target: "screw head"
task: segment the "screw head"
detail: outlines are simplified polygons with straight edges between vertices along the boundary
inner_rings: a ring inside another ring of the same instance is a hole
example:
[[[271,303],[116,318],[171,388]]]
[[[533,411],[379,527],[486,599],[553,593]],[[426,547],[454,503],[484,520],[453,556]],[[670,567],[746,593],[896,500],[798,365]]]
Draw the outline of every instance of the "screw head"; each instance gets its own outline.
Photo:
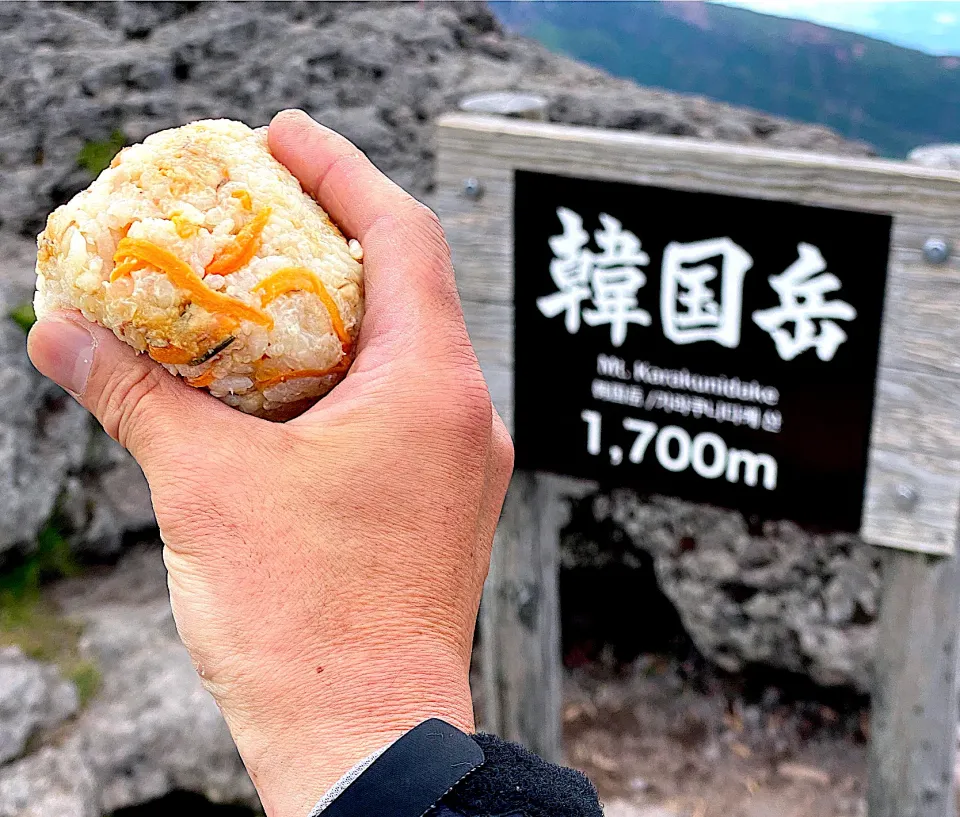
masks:
[[[912,510],[919,500],[919,493],[915,487],[905,483],[901,483],[896,486],[895,491],[895,500],[897,505],[903,510]]]
[[[479,179],[471,177],[464,180],[463,185],[463,192],[468,198],[479,199],[483,194],[483,186]]]
[[[947,241],[939,237],[930,237],[925,242],[923,246],[923,254],[926,261],[932,264],[942,264],[946,262],[950,254],[950,247]]]

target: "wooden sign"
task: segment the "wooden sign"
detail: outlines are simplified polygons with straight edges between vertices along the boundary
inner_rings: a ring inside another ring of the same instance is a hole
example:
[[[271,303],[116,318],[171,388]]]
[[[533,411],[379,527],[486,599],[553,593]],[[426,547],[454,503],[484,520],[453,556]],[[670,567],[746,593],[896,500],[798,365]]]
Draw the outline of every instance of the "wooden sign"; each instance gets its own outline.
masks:
[[[933,249],[955,236],[960,215],[960,174],[895,162],[815,155],[452,113],[440,121],[437,205],[452,247],[467,321],[496,404],[515,435],[521,464],[731,506],[764,515],[856,529],[871,543],[927,553],[953,552],[960,504],[960,263],[948,250],[941,261]],[[551,275],[551,262],[602,257],[612,231],[632,260],[591,279],[608,289],[587,294]],[[702,393],[706,377],[741,383],[735,397]],[[738,321],[727,308],[725,286],[741,288]],[[576,311],[566,309],[564,299],[582,296]]]

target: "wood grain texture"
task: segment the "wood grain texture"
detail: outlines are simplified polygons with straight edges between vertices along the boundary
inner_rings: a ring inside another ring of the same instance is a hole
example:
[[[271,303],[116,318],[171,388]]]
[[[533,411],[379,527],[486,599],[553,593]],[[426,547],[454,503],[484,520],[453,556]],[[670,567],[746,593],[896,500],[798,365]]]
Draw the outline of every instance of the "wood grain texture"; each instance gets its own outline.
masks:
[[[711,143],[693,140],[453,114],[440,120],[437,206],[452,247],[467,323],[496,405],[512,430],[512,323],[513,277],[525,274],[513,266],[513,172],[521,169],[855,210],[894,215],[871,453],[866,494],[864,532],[876,544],[934,552],[950,552],[956,539],[957,515],[948,513],[958,499],[944,495],[947,484],[935,469],[924,479],[922,463],[910,470],[917,491],[935,491],[928,499],[946,500],[943,522],[931,526],[927,517],[910,516],[889,501],[889,488],[906,474],[903,457],[921,450],[943,461],[960,461],[960,221],[960,172],[902,163]],[[956,248],[944,265],[931,265],[923,259],[922,245],[931,236],[943,237]],[[484,192],[478,200],[462,195],[462,182],[470,176],[481,180]]]
[[[513,433],[513,332],[514,310],[513,305],[482,303],[463,301],[463,307],[465,322],[490,390],[492,399],[509,431]]]
[[[868,749],[870,775],[867,807],[870,817],[954,817],[954,765],[956,746],[957,684],[957,620],[960,609],[960,560],[889,550],[884,560],[884,586],[880,606],[874,684],[872,695],[871,739]]]
[[[482,727],[504,738],[522,743],[550,762],[562,762],[561,719],[561,672],[559,590],[559,535],[569,519],[570,498],[595,490],[594,484],[519,471],[513,477],[495,539],[490,572],[485,587],[480,620],[483,662],[482,667],[486,709]]]
[[[438,121],[438,149],[472,158],[475,167],[522,167],[570,175],[605,178],[707,192],[713,192],[877,212],[911,214],[952,219],[960,206],[960,172],[881,160],[808,153],[711,142],[688,138],[654,136],[632,132],[525,122],[461,114],[447,114]]]
[[[943,266],[926,266],[920,258],[904,258],[930,230],[951,230],[933,222],[921,222],[919,229],[906,217],[899,219],[896,242],[904,268],[888,294],[882,356],[889,365],[913,358],[898,356],[903,334],[908,342],[928,344],[929,358],[898,382],[888,376],[881,378],[880,411],[884,422],[900,419],[909,426],[932,400],[935,416],[945,424],[940,430],[927,426],[920,434],[875,428],[876,436],[895,435],[885,441],[892,448],[916,445],[909,454],[896,454],[874,447],[866,500],[876,507],[868,514],[864,534],[870,540],[890,542],[899,539],[904,550],[885,554],[872,699],[868,802],[869,817],[953,817],[955,810],[955,776],[957,700],[957,648],[960,631],[960,557],[955,552],[959,464],[955,449],[957,403],[954,379],[935,376],[943,371],[954,375],[948,353],[956,351],[955,333],[948,331],[939,307],[955,305],[956,256]],[[917,504],[891,514],[903,485],[916,486]],[[952,151],[924,150],[926,161],[953,163]],[[947,556],[930,556],[907,550],[919,550],[938,542]],[[928,337],[916,335],[924,319],[930,322]],[[925,452],[941,445],[940,458]]]
[[[953,552],[957,516],[960,512],[960,463],[921,453],[903,453],[874,448],[871,453],[871,469],[864,511],[864,524],[861,534],[868,543],[882,541],[889,546],[926,553],[945,555]],[[901,486],[909,486],[916,491],[917,499],[913,507],[901,507],[898,492]]]

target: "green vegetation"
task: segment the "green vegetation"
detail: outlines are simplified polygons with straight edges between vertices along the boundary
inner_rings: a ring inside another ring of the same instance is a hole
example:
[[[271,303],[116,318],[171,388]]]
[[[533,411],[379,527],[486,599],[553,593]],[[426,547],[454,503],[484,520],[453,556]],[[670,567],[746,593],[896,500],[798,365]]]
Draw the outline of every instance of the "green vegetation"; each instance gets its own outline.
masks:
[[[97,176],[108,167],[113,158],[127,143],[127,139],[123,132],[116,129],[106,141],[89,141],[84,144],[77,156],[77,164],[93,176]]]
[[[542,41],[549,48],[649,86],[711,98],[798,120],[826,125],[849,137],[870,142],[886,155],[903,156],[916,145],[956,141],[960,135],[960,107],[951,104],[960,92],[960,62],[885,43],[862,35],[720,5],[696,3],[493,2],[494,11],[509,28]]]
[[[64,676],[77,686],[81,706],[95,694],[100,682],[100,675],[96,665],[81,656],[78,645],[82,629],[81,625],[60,615],[49,601],[43,598],[41,589],[43,582],[76,574],[79,568],[71,553],[59,519],[55,516],[38,535],[37,549],[22,563],[0,576],[0,646],[19,646],[27,656],[37,660],[56,663]]]
[[[9,312],[8,317],[20,326],[26,334],[37,320],[32,302],[25,302]]]

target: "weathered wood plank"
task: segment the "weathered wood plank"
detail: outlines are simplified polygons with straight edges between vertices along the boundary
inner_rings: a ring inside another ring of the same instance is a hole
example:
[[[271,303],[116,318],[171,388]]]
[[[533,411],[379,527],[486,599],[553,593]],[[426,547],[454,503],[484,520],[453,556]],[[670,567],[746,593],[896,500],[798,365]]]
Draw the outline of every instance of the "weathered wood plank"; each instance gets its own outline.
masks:
[[[872,705],[871,738],[868,749],[870,773],[868,807],[869,817],[951,817],[955,814],[953,778],[956,741],[958,611],[960,607],[960,560],[891,550],[884,558],[884,590],[881,598]]]
[[[713,192],[866,211],[952,218],[960,207],[960,172],[889,161],[715,143],[689,138],[663,137],[618,130],[607,130],[527,122],[461,114],[449,114],[439,119],[438,144],[441,152],[467,159],[472,167],[485,170],[511,166],[585,177],[591,176],[705,192]],[[444,173],[458,169],[455,162],[440,170]]]
[[[960,301],[960,272],[949,271],[936,267],[915,263],[908,266],[895,264],[891,266],[887,290],[883,334],[881,344],[882,359],[889,367],[954,378],[960,377],[960,356],[956,352],[960,347],[960,321],[955,310]]]
[[[463,301],[463,308],[466,325],[490,391],[492,399],[511,434],[513,430],[513,330],[514,310],[513,305],[481,303]]]
[[[513,477],[495,539],[491,568],[485,588],[480,621],[486,708],[484,727],[509,740],[519,741],[544,758],[554,762],[562,762],[561,720],[561,674],[559,593],[558,584],[560,531],[568,522],[570,498],[596,489],[589,483],[518,471]]]
[[[955,461],[920,453],[896,452],[875,448],[871,450],[864,510],[864,523],[861,533],[866,541],[887,546],[943,555],[952,553],[956,531],[956,520],[960,511],[960,465]],[[910,500],[911,491],[916,499]]]
[[[870,817],[953,817],[955,813],[954,773],[957,713],[957,648],[960,631],[960,554],[939,557],[903,550],[885,554],[872,701],[868,805]],[[868,511],[864,534],[867,540],[920,551],[938,543],[946,553],[956,549],[958,508],[958,453],[951,439],[958,409],[955,392],[932,393],[940,379],[922,374],[925,368],[953,373],[949,357],[958,350],[955,332],[944,332],[940,306],[955,307],[955,256],[941,267],[924,265],[920,259],[905,259],[903,251],[892,255],[904,265],[897,268],[888,292],[881,360],[888,364],[915,359],[901,354],[905,344],[918,344],[928,352],[929,361],[921,359],[912,383],[896,384],[887,373],[881,373],[880,392],[881,425],[898,413],[890,398],[916,400],[911,416],[925,412],[924,397],[934,400],[933,413],[948,427],[940,458],[922,454],[896,455],[873,449],[867,494]],[[944,225],[898,218],[895,230],[900,248],[922,246],[925,234]],[[924,153],[926,161],[952,166],[952,152],[929,148]],[[941,338],[919,336],[918,331],[927,324]],[[902,445],[906,439],[887,440]]]
[[[873,428],[872,444],[879,449],[910,452],[957,459],[960,454],[960,379],[929,375],[882,366],[878,377]]]

